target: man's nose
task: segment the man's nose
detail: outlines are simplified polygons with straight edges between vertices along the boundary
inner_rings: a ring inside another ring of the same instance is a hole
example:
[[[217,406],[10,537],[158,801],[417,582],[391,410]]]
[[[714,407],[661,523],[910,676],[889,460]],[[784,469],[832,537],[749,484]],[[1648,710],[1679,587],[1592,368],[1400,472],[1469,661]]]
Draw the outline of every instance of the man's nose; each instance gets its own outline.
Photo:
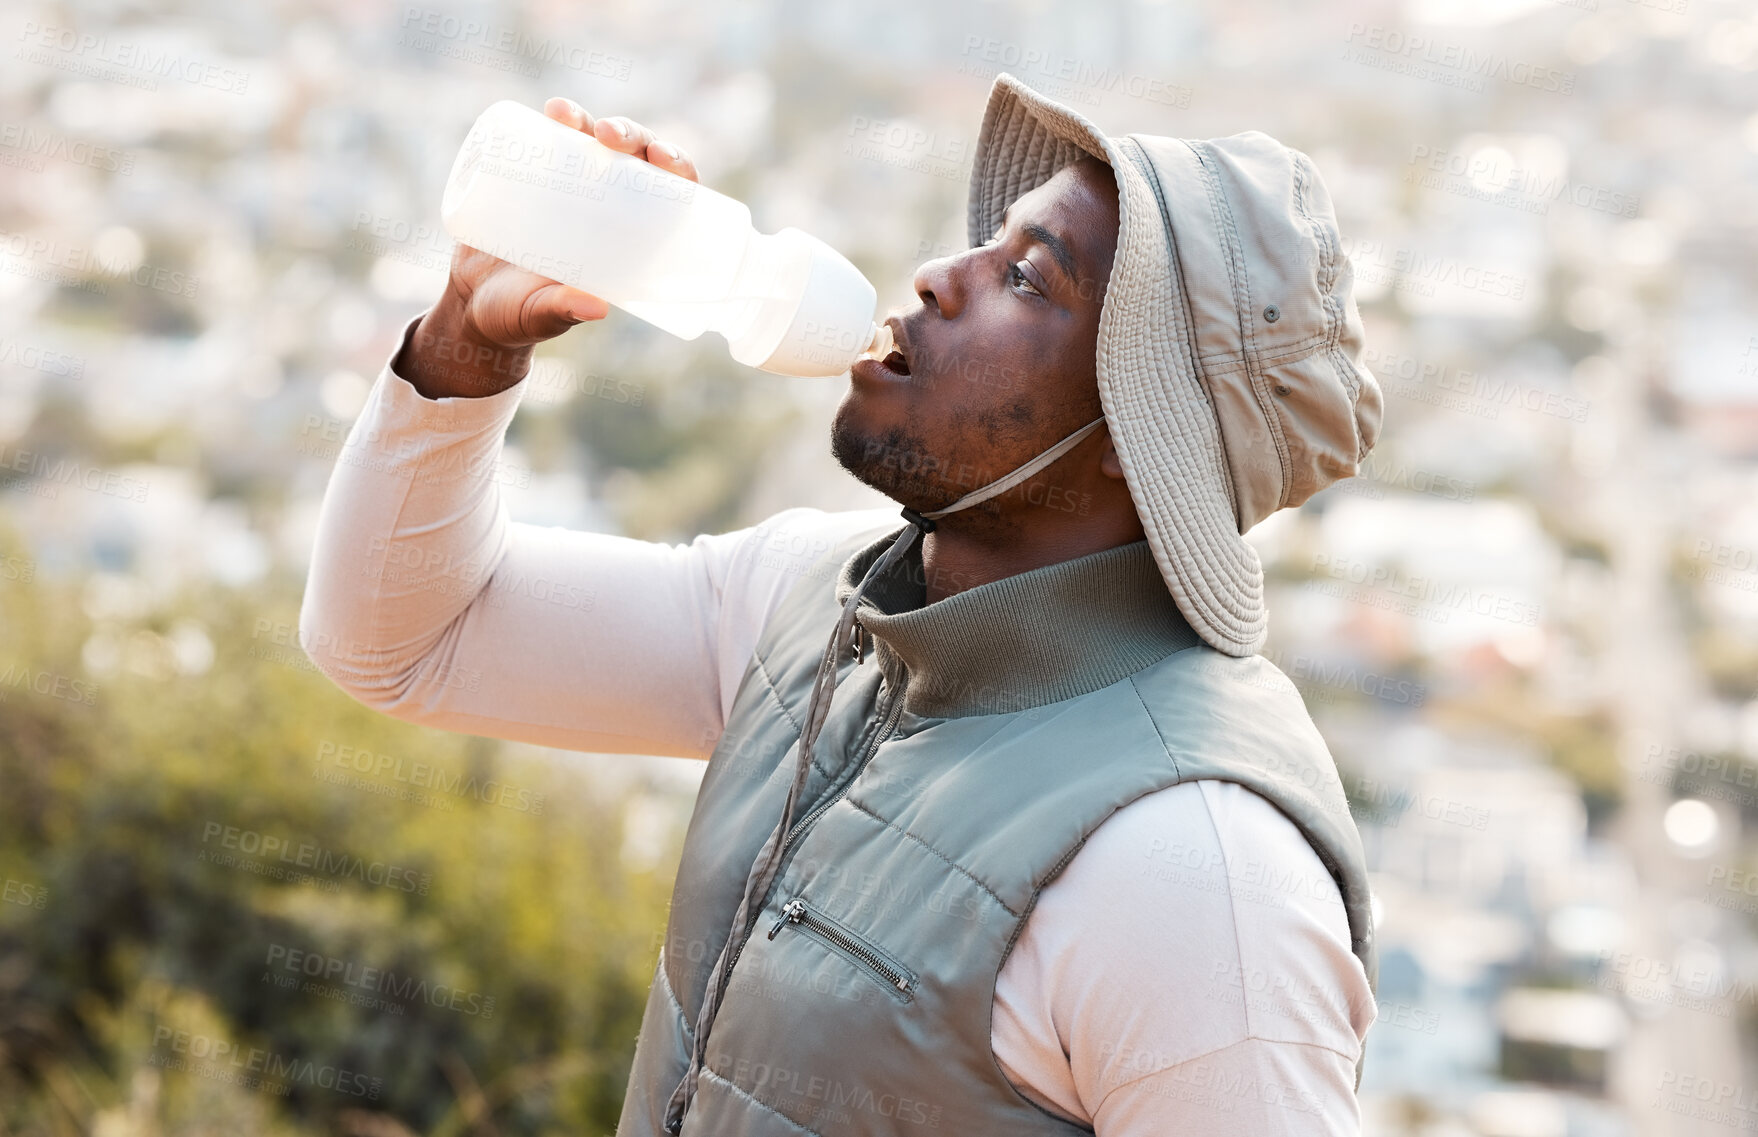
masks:
[[[962,307],[966,252],[927,261],[918,267],[913,277],[913,285],[924,306],[946,319],[954,319]]]

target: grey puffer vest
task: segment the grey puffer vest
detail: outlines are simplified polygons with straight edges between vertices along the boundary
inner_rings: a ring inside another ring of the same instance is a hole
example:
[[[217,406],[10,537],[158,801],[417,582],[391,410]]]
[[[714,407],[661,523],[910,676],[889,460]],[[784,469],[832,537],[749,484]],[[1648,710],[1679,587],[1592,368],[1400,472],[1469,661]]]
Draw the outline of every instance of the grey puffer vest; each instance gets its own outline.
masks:
[[[1374,980],[1369,897],[1361,846],[1332,760],[1291,681],[1262,657],[1234,658],[1204,646],[1179,614],[1144,540],[999,580],[926,604],[919,545],[870,586],[860,606],[861,648],[846,657],[777,876],[750,928],[730,929],[753,861],[781,812],[813,677],[842,603],[897,532],[852,537],[807,570],[765,627],[706,770],[685,840],[671,909],[617,1132],[624,1137],[663,1137],[666,1105],[688,1066],[696,1020],[714,964],[730,933],[737,952],[681,1133],[687,1137],[952,1133],[967,1137],[1088,1132],[1026,1099],[1001,1072],[990,1045],[995,981],[1039,894],[1110,814],[1145,794],[1195,778],[1237,781],[1268,799],[1296,823],[1338,882],[1357,955]]]

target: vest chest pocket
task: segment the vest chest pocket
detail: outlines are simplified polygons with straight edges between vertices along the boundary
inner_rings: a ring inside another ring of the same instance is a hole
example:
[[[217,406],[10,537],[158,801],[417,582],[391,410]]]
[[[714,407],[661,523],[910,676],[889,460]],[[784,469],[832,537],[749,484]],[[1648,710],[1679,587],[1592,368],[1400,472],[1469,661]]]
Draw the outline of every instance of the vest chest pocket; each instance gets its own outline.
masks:
[[[828,946],[854,963],[902,1001],[908,1002],[913,999],[917,983],[917,976],[866,938],[806,904],[803,898],[795,897],[783,906],[782,915],[769,930],[767,938],[773,940],[783,928],[792,925]]]

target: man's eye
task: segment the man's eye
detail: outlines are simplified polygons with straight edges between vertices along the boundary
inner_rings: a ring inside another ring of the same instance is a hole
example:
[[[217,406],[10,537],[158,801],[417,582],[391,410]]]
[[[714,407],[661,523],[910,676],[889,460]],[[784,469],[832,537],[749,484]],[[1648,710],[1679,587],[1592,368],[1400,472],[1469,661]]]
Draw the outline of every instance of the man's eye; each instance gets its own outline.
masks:
[[[1022,284],[1035,295],[1042,295],[1039,291],[1023,273],[1018,263],[1009,263],[1009,273],[1011,282],[1016,285]]]

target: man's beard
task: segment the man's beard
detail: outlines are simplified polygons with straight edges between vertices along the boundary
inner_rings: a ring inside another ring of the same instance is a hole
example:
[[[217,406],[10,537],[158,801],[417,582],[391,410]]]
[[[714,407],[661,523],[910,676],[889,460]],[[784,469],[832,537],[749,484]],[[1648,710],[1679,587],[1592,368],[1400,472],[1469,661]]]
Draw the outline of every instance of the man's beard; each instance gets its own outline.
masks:
[[[943,472],[944,460],[931,452],[924,437],[902,426],[891,426],[880,436],[870,436],[856,431],[839,413],[833,421],[831,432],[831,450],[838,463],[858,480],[907,507],[923,511],[940,508],[954,500],[958,494],[951,493]]]

